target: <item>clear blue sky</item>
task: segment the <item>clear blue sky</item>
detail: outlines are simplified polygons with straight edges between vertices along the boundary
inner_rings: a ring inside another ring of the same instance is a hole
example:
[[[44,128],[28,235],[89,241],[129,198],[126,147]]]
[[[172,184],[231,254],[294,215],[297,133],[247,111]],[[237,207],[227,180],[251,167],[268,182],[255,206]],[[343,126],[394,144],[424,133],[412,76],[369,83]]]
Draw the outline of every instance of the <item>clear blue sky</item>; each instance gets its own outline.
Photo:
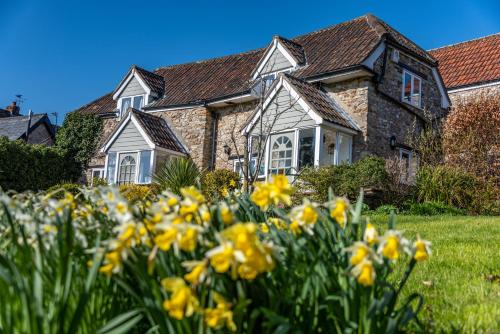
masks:
[[[148,69],[220,56],[266,46],[275,34],[291,37],[347,20],[369,12],[377,15],[421,46],[428,49],[500,32],[500,0],[395,1],[389,0],[272,1],[215,1],[132,1],[88,0],[84,1],[20,0],[0,0],[0,108],[10,104],[16,94],[22,94],[26,99],[22,106],[24,114],[29,107],[36,113],[59,112],[59,124],[64,114],[114,89],[132,63]]]

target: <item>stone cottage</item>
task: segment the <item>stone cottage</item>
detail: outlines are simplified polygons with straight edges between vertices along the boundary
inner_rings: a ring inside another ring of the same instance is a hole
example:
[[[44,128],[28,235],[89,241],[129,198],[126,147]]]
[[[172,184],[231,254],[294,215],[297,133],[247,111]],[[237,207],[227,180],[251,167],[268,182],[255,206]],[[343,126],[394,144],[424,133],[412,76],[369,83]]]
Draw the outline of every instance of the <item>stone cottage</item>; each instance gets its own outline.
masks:
[[[410,134],[416,134],[433,119],[446,115],[450,102],[434,57],[374,15],[367,15],[294,38],[274,36],[266,48],[192,63],[162,67],[149,71],[136,66],[131,67],[113,91],[80,108],[79,112],[98,114],[105,124],[99,151],[92,160],[86,177],[105,177],[111,183],[148,183],[158,167],[173,156],[189,156],[201,167],[209,169],[222,168],[238,170],[247,150],[250,166],[263,178],[276,173],[286,174],[293,178],[305,166],[350,163],[368,155],[375,155],[387,158],[396,156],[407,162],[408,173],[417,160],[408,139]],[[256,160],[256,147],[261,147],[262,159]]]
[[[439,61],[439,68],[449,95],[452,102],[479,94],[483,93],[490,94],[500,94],[500,33],[443,47],[435,49],[429,50],[430,54]]]

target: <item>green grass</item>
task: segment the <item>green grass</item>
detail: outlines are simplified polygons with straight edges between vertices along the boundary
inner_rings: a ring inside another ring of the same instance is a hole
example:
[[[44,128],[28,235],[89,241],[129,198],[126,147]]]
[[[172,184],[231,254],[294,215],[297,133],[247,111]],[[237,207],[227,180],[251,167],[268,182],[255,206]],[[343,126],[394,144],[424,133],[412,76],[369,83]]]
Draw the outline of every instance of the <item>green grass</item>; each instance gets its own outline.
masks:
[[[500,217],[493,217],[433,216],[429,217],[415,216],[398,216],[396,227],[404,232],[407,237],[412,237],[419,233],[422,238],[432,242],[433,255],[429,261],[418,265],[403,291],[408,294],[412,291],[418,291],[424,296],[425,304],[421,317],[428,331],[442,332],[449,332],[455,329],[468,333],[500,333]],[[372,217],[379,227],[386,228],[387,216]],[[492,281],[486,278],[491,275],[496,275],[496,280]]]

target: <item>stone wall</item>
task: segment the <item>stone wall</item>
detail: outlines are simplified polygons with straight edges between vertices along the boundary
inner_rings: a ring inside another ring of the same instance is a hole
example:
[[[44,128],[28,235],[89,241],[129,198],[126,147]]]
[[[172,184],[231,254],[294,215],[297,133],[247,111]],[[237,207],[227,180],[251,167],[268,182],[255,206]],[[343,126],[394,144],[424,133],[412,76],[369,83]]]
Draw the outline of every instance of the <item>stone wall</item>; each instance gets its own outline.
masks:
[[[215,169],[228,169],[233,170],[234,159],[237,159],[238,154],[243,156],[244,150],[245,137],[241,135],[241,129],[245,123],[253,113],[256,107],[256,103],[245,103],[237,105],[222,108],[214,109],[218,116],[216,138],[215,165]],[[231,153],[229,157],[224,151],[224,146],[227,145],[231,148]]]
[[[352,161],[356,161],[369,154],[371,154],[367,145],[368,121],[368,94],[371,78],[361,78],[348,81],[340,82],[323,86],[323,89],[333,98],[341,104],[360,128],[361,129],[361,133],[353,137]]]
[[[451,100],[452,104],[459,102],[460,100],[464,100],[472,98],[479,95],[485,94],[500,95],[500,82],[495,85],[477,88],[473,88],[465,90],[452,92],[454,91],[449,92],[449,96]]]
[[[211,112],[206,107],[196,107],[194,108],[180,109],[153,113],[153,115],[166,119],[171,128],[181,141],[186,145],[193,160],[200,168],[209,168],[211,161],[212,131],[213,119]]]

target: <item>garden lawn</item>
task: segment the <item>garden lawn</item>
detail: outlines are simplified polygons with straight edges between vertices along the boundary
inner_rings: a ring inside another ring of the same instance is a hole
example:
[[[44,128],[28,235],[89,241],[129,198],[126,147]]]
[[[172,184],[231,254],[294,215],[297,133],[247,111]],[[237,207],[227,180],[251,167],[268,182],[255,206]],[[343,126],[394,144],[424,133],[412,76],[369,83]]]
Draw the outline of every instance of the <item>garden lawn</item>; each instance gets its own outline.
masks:
[[[396,216],[396,228],[403,231],[407,237],[412,237],[419,233],[422,238],[431,241],[433,254],[429,261],[417,265],[404,290],[405,295],[418,290],[424,297],[425,303],[420,317],[427,331],[440,331],[449,332],[455,329],[466,332],[500,333],[500,217],[426,216]],[[378,227],[386,229],[387,216],[371,217]],[[399,268],[395,276],[400,276],[404,268]]]

